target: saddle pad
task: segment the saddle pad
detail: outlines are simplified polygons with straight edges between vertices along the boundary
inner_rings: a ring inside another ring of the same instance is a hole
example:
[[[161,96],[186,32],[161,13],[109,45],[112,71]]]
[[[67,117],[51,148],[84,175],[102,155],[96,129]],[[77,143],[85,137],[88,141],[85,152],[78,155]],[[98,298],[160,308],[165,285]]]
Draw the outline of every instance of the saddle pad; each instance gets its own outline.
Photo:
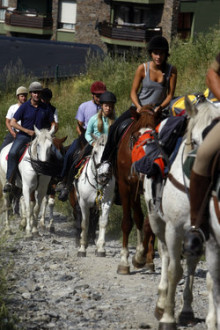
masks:
[[[137,141],[136,141],[132,150],[132,163],[133,163],[139,160],[146,155],[144,148],[144,146],[154,140],[154,137],[152,133],[154,131],[151,129],[147,129],[144,133],[140,135]],[[156,127],[155,132],[158,133],[160,126],[160,124]]]
[[[23,146],[19,152],[19,163],[20,163],[24,156],[26,152],[26,150],[27,150],[29,145],[25,145],[24,148]],[[8,153],[6,156],[6,160],[8,160]]]

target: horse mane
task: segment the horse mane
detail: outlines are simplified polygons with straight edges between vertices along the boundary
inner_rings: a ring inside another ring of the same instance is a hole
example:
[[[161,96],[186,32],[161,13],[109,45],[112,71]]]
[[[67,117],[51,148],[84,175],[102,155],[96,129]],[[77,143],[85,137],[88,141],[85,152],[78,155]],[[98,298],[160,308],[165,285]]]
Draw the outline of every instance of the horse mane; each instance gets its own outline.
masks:
[[[136,132],[143,128],[149,127],[153,129],[156,127],[159,122],[159,113],[155,113],[152,109],[152,107],[148,105],[145,105],[142,110],[139,114],[135,111],[137,116],[133,117],[137,120],[136,121],[132,128],[131,134]],[[133,108],[131,108],[130,109],[133,113]]]
[[[92,154],[96,153],[94,152],[99,152],[100,146],[101,145],[105,145],[107,141],[107,135],[105,134],[103,134],[95,140],[95,143],[93,147]]]
[[[47,129],[42,129],[40,135],[35,137],[35,138],[30,144],[31,149],[30,156],[30,161],[33,168],[37,173],[54,177],[59,176],[61,172],[63,164],[63,160],[57,159],[56,155],[51,151],[50,160],[48,161],[43,162],[37,159],[37,144],[40,143],[44,143],[45,139],[46,139],[50,140],[53,144],[53,139],[51,135]],[[61,139],[62,140],[58,142],[60,142],[63,140]],[[65,142],[65,137],[64,140]]]

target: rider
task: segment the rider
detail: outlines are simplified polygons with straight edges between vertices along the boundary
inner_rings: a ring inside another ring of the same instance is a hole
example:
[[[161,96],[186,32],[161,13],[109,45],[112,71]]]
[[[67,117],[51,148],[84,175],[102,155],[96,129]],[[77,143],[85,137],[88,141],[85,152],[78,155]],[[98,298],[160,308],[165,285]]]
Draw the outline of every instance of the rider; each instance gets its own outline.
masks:
[[[80,149],[80,144],[85,145],[87,142],[84,137],[84,133],[87,127],[90,118],[98,112],[100,108],[100,97],[106,90],[106,85],[101,81],[96,81],[91,85],[90,89],[92,96],[92,100],[82,103],[79,107],[75,118],[77,119],[77,130],[79,137],[73,141],[66,153],[61,174],[62,181],[57,185],[56,191],[60,193],[58,199],[62,201],[67,201],[69,191],[72,184],[74,173],[75,162],[77,162],[77,155],[73,158],[75,152]]]
[[[4,187],[4,192],[11,192],[14,179],[14,175],[16,171],[18,162],[18,154],[20,150],[25,144],[29,143],[35,134],[34,127],[35,126],[39,129],[46,128],[50,121],[51,126],[55,124],[53,114],[51,110],[47,106],[40,102],[40,94],[42,90],[42,85],[38,82],[32,82],[29,87],[29,90],[31,97],[28,101],[22,104],[16,112],[11,120],[10,125],[19,131],[14,142],[13,143],[8,156],[8,164],[6,178],[6,183]],[[21,124],[17,123],[21,120]]]
[[[208,224],[209,213],[208,208],[209,195],[212,187],[211,182],[210,164],[216,154],[219,150],[220,132],[220,122],[218,122],[209,132],[206,136],[200,147],[198,149],[196,157],[190,177],[190,204],[191,228],[186,237],[184,243],[185,251],[191,254],[201,255],[203,252],[203,244],[209,235]],[[220,102],[220,53],[219,53],[207,72],[206,79],[207,86]]]
[[[102,134],[104,134],[108,135],[109,128],[113,123],[115,120],[115,111],[114,106],[116,102],[116,97],[112,92],[108,91],[107,91],[101,95],[100,99],[101,109],[98,113],[91,117],[88,123],[87,129],[85,133],[85,137],[88,142],[90,145],[94,145],[95,140],[94,137],[98,137]]]
[[[177,76],[177,68],[167,63],[167,59],[169,55],[169,46],[167,40],[161,36],[155,36],[148,42],[148,52],[152,60],[146,63],[139,65],[136,71],[133,82],[130,95],[133,103],[132,105],[136,107],[136,112],[140,113],[144,105],[151,105],[155,107],[154,112],[161,112],[169,103],[173,97],[175,89]],[[114,140],[113,136],[116,129],[122,122],[131,117],[131,108],[119,117],[111,127],[106,145],[101,159],[102,163],[99,169],[99,175],[105,172],[111,170],[111,162],[115,155],[117,145]],[[140,92],[138,93],[140,86],[141,86]]]
[[[51,104],[51,100],[53,96],[51,89],[47,88],[43,88],[41,92],[41,102],[45,103],[51,110],[52,111],[54,115],[55,129],[55,134],[58,130],[58,112],[56,108]],[[48,128],[50,128],[50,124],[49,123]]]
[[[22,104],[27,101],[27,99],[28,91],[26,87],[22,86],[21,86],[17,88],[16,92],[17,100],[18,100],[17,103],[10,106],[6,115],[6,126],[9,132],[8,133],[4,138],[4,139],[0,147],[0,151],[7,145],[14,141],[15,138],[18,131],[12,128],[10,124],[10,122],[16,112],[20,106]]]

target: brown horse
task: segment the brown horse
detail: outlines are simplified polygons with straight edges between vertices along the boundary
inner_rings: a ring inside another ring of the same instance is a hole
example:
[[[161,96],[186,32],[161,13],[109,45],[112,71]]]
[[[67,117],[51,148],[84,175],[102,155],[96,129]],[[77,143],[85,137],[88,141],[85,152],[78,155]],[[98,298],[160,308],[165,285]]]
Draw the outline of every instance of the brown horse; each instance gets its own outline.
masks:
[[[137,137],[138,133],[141,128],[150,128],[154,129],[159,121],[156,114],[152,111],[150,106],[145,106],[140,115],[136,113],[135,109],[131,107],[130,111],[134,112],[134,120],[131,125],[127,129],[127,131],[122,138],[119,144],[117,156],[117,172],[116,174],[123,211],[123,215],[121,227],[123,232],[123,245],[121,253],[121,260],[117,272],[120,274],[130,274],[130,269],[128,259],[129,254],[128,245],[129,235],[133,226],[133,219],[137,227],[137,242],[136,253],[131,261],[136,268],[143,268],[144,266],[154,272],[154,265],[153,261],[154,255],[154,245],[155,237],[150,226],[148,216],[144,219],[143,212],[142,212],[140,195],[141,194],[139,178],[136,173],[131,173],[132,160],[131,159],[131,147],[132,141]],[[132,220],[132,209],[133,211],[133,218]]]

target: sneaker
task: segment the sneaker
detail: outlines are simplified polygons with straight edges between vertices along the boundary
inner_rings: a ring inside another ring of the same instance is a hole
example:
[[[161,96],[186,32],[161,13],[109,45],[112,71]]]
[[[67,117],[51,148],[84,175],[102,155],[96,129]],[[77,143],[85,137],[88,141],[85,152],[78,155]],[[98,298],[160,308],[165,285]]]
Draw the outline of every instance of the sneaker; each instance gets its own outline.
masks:
[[[13,185],[9,182],[7,180],[4,186],[3,191],[5,193],[13,191],[12,190]]]
[[[188,232],[187,231],[184,238],[183,251],[185,256],[197,256],[197,257],[201,256],[204,252],[204,245],[206,240],[204,234],[200,228],[196,228],[192,227]]]

